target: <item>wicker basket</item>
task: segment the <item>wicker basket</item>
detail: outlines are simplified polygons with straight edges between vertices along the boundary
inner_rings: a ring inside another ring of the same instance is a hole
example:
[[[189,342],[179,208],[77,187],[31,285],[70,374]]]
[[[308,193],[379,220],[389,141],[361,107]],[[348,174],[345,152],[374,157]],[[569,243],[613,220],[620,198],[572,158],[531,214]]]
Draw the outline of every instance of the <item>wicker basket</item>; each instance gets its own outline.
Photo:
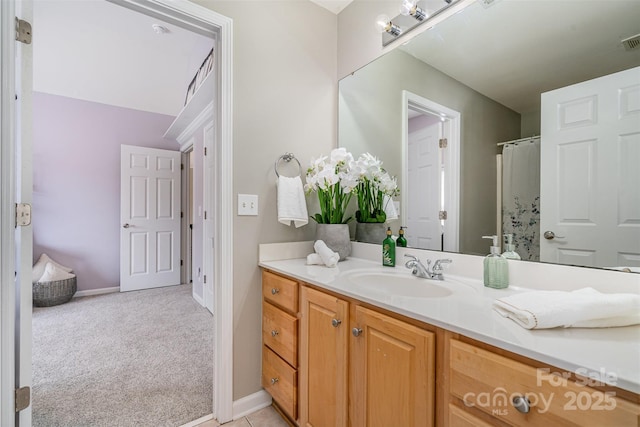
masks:
[[[73,296],[76,293],[77,287],[76,277],[60,281],[40,282],[33,283],[33,305],[39,307],[47,307],[62,304],[68,302]]]

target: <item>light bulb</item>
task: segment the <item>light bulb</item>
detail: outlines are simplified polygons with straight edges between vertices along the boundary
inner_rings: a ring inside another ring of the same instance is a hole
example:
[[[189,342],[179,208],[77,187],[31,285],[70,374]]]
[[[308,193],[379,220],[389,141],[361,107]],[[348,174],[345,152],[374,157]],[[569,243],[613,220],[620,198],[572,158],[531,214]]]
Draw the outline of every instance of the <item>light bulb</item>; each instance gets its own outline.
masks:
[[[400,13],[405,16],[412,15],[412,12],[416,6],[418,0],[404,0],[400,8]]]
[[[375,25],[377,30],[381,33],[388,31],[390,27],[390,19],[387,15],[383,14],[381,14],[376,18],[376,22]]]

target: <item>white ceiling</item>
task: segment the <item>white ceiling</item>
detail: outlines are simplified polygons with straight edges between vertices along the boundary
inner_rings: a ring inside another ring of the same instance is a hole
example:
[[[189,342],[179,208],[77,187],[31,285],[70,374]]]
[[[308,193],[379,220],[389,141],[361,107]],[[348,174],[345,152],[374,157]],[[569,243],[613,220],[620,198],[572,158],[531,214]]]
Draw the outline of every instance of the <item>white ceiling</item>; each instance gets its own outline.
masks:
[[[312,2],[332,12],[337,15],[339,13],[354,0],[309,0]]]
[[[640,49],[625,51],[620,40],[640,33],[640,0],[564,0],[560,1],[496,0],[491,7],[483,7],[480,2],[473,3],[461,12],[421,34],[400,48],[468,86],[518,112],[523,113],[540,110],[540,93],[640,65]]]
[[[34,91],[43,92],[95,102],[176,116],[183,106],[187,88],[195,73],[213,45],[213,39],[193,33],[103,0],[34,0],[34,74]],[[156,22],[170,30],[165,34],[156,34],[151,27]]]

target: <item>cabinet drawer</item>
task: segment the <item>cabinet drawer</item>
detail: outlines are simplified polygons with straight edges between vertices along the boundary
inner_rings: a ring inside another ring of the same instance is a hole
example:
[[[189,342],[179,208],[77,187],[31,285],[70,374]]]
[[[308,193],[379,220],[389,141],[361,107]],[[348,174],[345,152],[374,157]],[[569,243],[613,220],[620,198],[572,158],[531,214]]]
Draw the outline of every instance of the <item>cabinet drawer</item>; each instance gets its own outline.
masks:
[[[475,416],[461,409],[454,405],[449,404],[448,414],[449,412],[448,423],[448,427],[491,427],[491,424],[489,424]]]
[[[287,310],[291,313],[297,313],[298,309],[298,283],[295,281],[272,273],[267,271],[263,271],[262,280],[262,290],[264,299]]]
[[[263,312],[262,331],[263,343],[288,362],[292,367],[297,367],[297,349],[298,345],[297,336],[297,318],[266,302],[263,305]]]
[[[281,359],[275,353],[265,346],[263,347],[262,386],[288,415],[293,419],[297,419],[297,371],[290,366]]]
[[[606,393],[562,377],[562,371],[557,370],[557,375],[552,375],[554,370],[539,369],[475,346],[452,339],[449,343],[450,347],[450,386],[451,394],[461,399],[466,406],[472,406],[514,426],[536,426],[547,427],[551,425],[576,426],[639,426],[640,406],[616,397],[613,392]],[[512,399],[517,396],[526,396],[530,402],[530,409],[528,413],[521,413],[512,405]]]

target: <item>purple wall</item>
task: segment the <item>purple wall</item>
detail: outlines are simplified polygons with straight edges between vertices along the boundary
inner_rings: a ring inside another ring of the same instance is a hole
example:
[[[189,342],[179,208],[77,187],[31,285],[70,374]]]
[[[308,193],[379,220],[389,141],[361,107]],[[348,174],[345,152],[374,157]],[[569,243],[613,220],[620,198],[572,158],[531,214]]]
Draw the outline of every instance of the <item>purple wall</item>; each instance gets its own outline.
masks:
[[[35,92],[33,96],[33,166],[34,174],[33,205],[34,261],[44,252],[62,264],[71,267],[77,275],[78,290],[88,290],[119,286],[120,186],[120,144],[175,150],[180,149],[175,141],[163,139],[163,135],[173,121],[174,117]]]

